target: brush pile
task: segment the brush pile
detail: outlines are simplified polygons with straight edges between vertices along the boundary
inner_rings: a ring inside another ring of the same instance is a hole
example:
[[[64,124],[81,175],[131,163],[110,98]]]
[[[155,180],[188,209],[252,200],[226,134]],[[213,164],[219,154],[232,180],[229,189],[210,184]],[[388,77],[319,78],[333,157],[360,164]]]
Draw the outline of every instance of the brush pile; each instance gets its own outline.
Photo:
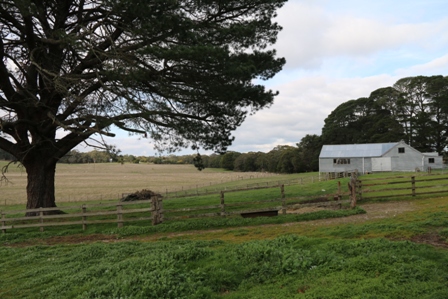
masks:
[[[157,197],[161,198],[163,196],[160,194],[152,191],[150,190],[144,189],[140,191],[139,191],[129,194],[121,199],[121,201],[126,202],[130,201],[147,200],[151,199],[153,197]]]

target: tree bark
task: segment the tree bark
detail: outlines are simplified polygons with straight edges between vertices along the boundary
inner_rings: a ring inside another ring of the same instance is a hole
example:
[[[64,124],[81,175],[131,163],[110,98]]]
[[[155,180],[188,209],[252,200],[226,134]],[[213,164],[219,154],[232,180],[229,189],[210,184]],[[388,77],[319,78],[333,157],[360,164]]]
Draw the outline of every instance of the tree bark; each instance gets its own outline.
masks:
[[[24,164],[27,174],[27,209],[46,208],[56,207],[55,200],[55,179],[56,161],[50,161],[54,159],[50,157],[45,158],[41,156],[30,159]],[[45,215],[52,214],[58,214],[62,211],[49,211],[44,213]],[[25,216],[34,216],[39,213],[32,213],[28,212]]]

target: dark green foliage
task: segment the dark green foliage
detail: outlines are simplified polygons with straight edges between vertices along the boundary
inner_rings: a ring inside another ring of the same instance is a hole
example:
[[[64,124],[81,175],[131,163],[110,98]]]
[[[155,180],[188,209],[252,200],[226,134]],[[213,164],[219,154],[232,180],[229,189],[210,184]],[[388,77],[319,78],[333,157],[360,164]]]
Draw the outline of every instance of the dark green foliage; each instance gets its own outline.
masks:
[[[324,126],[322,130],[322,138],[324,144],[345,144],[366,143],[395,142],[404,138],[403,128],[401,126],[391,113],[391,111],[386,109],[370,98],[361,98],[356,100],[352,100],[344,103],[339,106],[326,118]]]
[[[426,77],[422,76],[399,79],[392,87],[381,88],[372,92],[368,98],[362,98],[348,101],[340,105],[326,118],[322,133],[323,144],[342,144],[365,143],[394,142],[404,140],[419,151],[426,152],[437,151],[440,155],[447,145],[448,109],[448,77],[438,76]]]
[[[237,152],[232,151],[228,151],[230,152],[227,152],[221,156],[220,164],[220,168],[223,168],[227,170],[233,170],[235,166],[235,160],[242,154]]]
[[[0,160],[14,160],[14,156],[5,151],[1,149],[0,150]]]
[[[113,126],[155,141],[157,148],[170,152],[186,147],[224,152],[233,141],[232,132],[241,125],[247,115],[272,104],[278,92],[269,90],[257,82],[271,78],[282,69],[286,59],[276,57],[276,52],[272,47],[281,28],[273,19],[286,0],[172,1],[109,0],[99,1],[57,1],[7,0],[0,3],[0,25],[2,37],[0,45],[0,149],[11,154],[26,167],[29,182],[27,191],[29,208],[54,207],[54,171],[56,162],[77,145],[90,139],[94,134],[114,136],[110,131]],[[63,130],[68,134],[57,134]]]

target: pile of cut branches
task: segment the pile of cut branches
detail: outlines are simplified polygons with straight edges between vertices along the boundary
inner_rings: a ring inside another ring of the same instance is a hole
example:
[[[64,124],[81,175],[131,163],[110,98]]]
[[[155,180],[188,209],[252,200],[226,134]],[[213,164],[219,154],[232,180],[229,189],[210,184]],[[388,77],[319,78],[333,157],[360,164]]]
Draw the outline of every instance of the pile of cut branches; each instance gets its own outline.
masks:
[[[140,191],[139,191],[129,194],[125,197],[124,197],[120,200],[125,202],[129,201],[146,200],[152,199],[150,198],[154,197],[158,197],[160,198],[163,196],[160,194],[152,191],[150,190],[144,189]]]

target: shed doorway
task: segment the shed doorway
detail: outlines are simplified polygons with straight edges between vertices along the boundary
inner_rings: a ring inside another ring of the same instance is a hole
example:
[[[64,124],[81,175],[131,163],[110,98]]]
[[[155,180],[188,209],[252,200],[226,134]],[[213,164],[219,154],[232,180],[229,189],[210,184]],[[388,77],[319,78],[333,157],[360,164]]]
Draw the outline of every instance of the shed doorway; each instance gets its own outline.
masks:
[[[391,160],[391,158],[389,157],[382,157],[380,158],[372,158],[372,171],[392,171]]]

